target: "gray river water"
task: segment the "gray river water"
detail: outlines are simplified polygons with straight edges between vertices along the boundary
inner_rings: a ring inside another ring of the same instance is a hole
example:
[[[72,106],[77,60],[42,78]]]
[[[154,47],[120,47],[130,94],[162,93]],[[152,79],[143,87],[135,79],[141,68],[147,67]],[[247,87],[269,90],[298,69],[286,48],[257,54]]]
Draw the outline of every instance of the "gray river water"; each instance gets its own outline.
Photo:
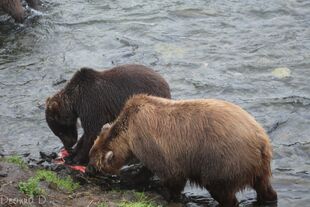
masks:
[[[273,184],[278,193],[279,199],[278,206],[310,206],[310,0],[255,0],[251,1],[233,0],[163,0],[159,1],[143,0],[57,0],[49,1],[45,0],[40,12],[32,11],[32,16],[22,25],[15,24],[7,15],[0,15],[0,154],[21,154],[31,152],[30,157],[37,158],[40,151],[50,152],[58,150],[62,145],[47,127],[44,116],[44,100],[64,85],[64,81],[69,79],[76,70],[84,66],[92,67],[98,69],[109,68],[115,65],[129,63],[140,63],[153,67],[165,77],[171,86],[173,98],[220,98],[239,104],[251,113],[264,127],[269,133],[274,151],[273,168]],[[200,206],[194,202],[203,201],[212,206],[215,204],[205,190],[187,187],[184,192],[195,199],[187,205]],[[251,206],[255,192],[246,190],[238,196],[242,206]]]

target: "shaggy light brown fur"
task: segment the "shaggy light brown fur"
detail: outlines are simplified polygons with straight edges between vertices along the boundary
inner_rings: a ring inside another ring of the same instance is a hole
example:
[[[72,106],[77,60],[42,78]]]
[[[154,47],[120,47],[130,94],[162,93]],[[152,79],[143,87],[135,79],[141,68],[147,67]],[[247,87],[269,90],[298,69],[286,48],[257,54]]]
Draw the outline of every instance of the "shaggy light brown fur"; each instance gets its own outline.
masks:
[[[135,155],[144,165],[160,177],[164,184],[172,194],[173,198],[178,196],[183,189],[187,179],[196,184],[207,189],[215,200],[223,206],[235,206],[239,204],[234,194],[248,186],[256,189],[258,201],[265,202],[277,201],[277,193],[272,189],[269,179],[271,175],[270,163],[272,155],[269,139],[263,128],[259,125],[251,115],[238,106],[228,102],[213,99],[187,100],[176,101],[144,95],[136,95],[128,101],[117,119],[110,128],[103,130],[92,148],[90,155],[90,164],[105,172],[116,173],[128,159]]]

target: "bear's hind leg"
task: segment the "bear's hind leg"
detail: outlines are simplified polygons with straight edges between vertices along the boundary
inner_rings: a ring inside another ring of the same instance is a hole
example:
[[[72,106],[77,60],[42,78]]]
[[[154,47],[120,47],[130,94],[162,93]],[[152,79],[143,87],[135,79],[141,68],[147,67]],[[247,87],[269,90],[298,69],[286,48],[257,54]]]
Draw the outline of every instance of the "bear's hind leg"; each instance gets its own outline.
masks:
[[[268,176],[264,176],[260,177],[257,177],[253,186],[253,187],[257,194],[257,202],[260,203],[276,203],[277,201],[277,194],[272,187]]]
[[[31,8],[36,9],[37,9],[40,4],[41,4],[40,0],[26,0],[26,1]]]
[[[12,16],[15,20],[17,22],[22,23],[25,17],[25,12],[20,1],[21,0],[9,0],[3,5],[2,6],[5,12],[6,12]]]
[[[171,179],[166,179],[163,183],[164,187],[166,188],[168,192],[164,193],[167,195],[162,195],[168,200],[172,200],[170,201],[178,202],[180,199],[181,192],[182,192],[184,188],[186,183],[186,179],[182,178],[169,178]]]
[[[233,207],[238,206],[238,201],[236,197],[234,192],[230,191],[227,191],[225,188],[225,186],[223,186],[219,188],[215,188],[209,189],[209,192],[214,199],[218,202],[221,207]]]

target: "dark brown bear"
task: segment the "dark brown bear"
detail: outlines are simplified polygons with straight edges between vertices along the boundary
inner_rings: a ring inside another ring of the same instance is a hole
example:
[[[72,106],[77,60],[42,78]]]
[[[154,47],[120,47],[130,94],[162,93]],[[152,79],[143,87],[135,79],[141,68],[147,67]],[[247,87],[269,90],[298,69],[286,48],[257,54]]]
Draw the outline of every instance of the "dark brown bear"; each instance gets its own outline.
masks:
[[[22,23],[25,17],[26,17],[24,9],[21,3],[21,0],[0,0],[0,8],[4,11],[10,15],[14,18],[16,22]],[[30,7],[36,9],[40,2],[39,0],[26,0],[26,1]]]
[[[257,201],[262,202],[277,202],[277,195],[270,184],[271,171],[270,164],[272,157],[272,152],[268,137],[264,130],[251,115],[238,106],[224,101],[211,99],[173,101],[167,99],[143,95],[137,95],[128,100],[119,116],[111,126],[106,129],[106,125],[90,151],[90,165],[102,171],[113,174],[117,173],[127,160],[134,156],[139,160],[150,170],[160,178],[164,185],[169,191],[172,199],[177,199],[184,187],[187,179],[196,184],[207,189],[215,200],[222,206],[237,206],[238,202],[234,194],[248,187],[254,188],[257,193]]]
[[[164,79],[164,78],[153,70],[142,65],[124,65],[100,72],[87,68],[83,68],[76,72],[73,77],[66,86],[52,97],[48,98],[46,102],[46,120],[51,130],[60,138],[63,143],[65,148],[70,151],[73,146],[77,141],[78,134],[76,124],[79,117],[84,133],[78,142],[70,157],[74,163],[87,164],[89,151],[103,124],[113,121],[117,117],[128,98],[134,94],[145,93],[156,96],[171,98],[169,84]]]

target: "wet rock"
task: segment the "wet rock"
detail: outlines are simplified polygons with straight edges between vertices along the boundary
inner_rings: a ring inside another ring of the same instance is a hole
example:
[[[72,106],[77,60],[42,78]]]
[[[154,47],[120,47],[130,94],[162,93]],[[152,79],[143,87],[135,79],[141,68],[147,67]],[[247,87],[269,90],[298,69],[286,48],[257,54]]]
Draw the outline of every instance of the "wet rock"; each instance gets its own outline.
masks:
[[[181,203],[170,203],[166,206],[169,207],[182,207],[185,206]]]
[[[120,173],[121,184],[129,188],[137,187],[141,189],[139,190],[145,190],[152,187],[150,182],[152,182],[153,173],[141,164],[134,164],[136,165],[127,166],[122,169]]]
[[[27,157],[31,154],[29,153],[26,153],[22,154],[23,157]]]
[[[84,185],[90,183],[88,178],[84,175],[80,173],[81,174],[77,174],[76,177],[75,175],[73,180],[77,182],[82,185]]]
[[[279,67],[281,68],[276,68],[272,71],[272,75],[280,79],[286,78],[291,76],[291,70],[289,68],[283,67]]]
[[[0,173],[0,177],[7,177],[9,175],[6,173]]]
[[[69,169],[63,165],[51,165],[51,170],[54,171],[58,172]]]
[[[57,153],[54,152],[50,154],[45,154],[47,153],[41,151],[39,152],[40,154],[41,159],[45,161],[50,162],[54,159],[57,158]]]
[[[180,45],[173,44],[162,43],[155,45],[155,47],[154,48],[156,52],[160,54],[165,61],[168,62],[174,59],[182,59],[184,56],[186,52],[186,49],[179,46]]]

